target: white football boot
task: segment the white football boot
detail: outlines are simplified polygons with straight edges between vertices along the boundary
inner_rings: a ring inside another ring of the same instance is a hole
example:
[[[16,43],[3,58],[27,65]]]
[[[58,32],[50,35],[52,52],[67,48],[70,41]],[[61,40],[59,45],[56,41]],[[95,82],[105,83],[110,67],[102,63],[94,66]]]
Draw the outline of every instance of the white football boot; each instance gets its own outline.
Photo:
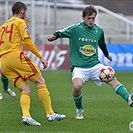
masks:
[[[12,91],[9,87],[8,89],[3,91],[6,93],[7,93],[12,97],[16,97],[16,95],[14,91]]]
[[[83,115],[84,109],[77,109],[76,112],[76,117],[74,118],[79,119],[83,119]]]
[[[130,94],[128,98],[128,102],[129,106],[133,107],[133,93],[131,94]]]
[[[26,125],[37,126],[41,126],[41,124],[32,118],[31,117],[29,118],[25,116],[23,116],[22,119],[22,124]]]
[[[55,113],[52,115],[47,114],[47,119],[50,123],[51,122],[55,120],[59,121],[65,119],[66,116],[63,114],[59,114]]]

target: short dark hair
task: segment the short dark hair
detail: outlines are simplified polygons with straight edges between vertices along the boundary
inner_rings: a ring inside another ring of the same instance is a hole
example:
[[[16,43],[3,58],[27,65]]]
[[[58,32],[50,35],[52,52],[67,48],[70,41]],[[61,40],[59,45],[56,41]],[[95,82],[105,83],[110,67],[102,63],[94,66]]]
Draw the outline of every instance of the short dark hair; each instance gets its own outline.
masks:
[[[89,16],[93,14],[94,12],[97,16],[97,11],[93,5],[92,5],[85,7],[82,12],[82,17]]]
[[[13,15],[16,14],[18,14],[22,9],[27,10],[27,6],[23,3],[21,2],[18,2],[14,3],[12,7],[12,11]]]

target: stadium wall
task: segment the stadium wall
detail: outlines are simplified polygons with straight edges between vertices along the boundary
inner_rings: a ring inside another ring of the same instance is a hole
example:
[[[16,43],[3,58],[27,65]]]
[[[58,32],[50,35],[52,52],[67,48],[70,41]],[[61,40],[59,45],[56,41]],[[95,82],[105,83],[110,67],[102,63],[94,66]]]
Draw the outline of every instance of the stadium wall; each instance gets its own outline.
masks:
[[[99,59],[104,65],[108,65],[113,67],[116,70],[129,71],[133,70],[133,45],[129,44],[108,44],[107,46],[110,54],[113,58],[113,61],[110,61],[105,58],[101,50],[99,48]],[[38,48],[38,49],[43,56],[48,62],[48,67],[47,69],[53,70],[58,69],[67,70],[70,68],[69,51],[69,45],[57,45],[56,48],[54,44],[48,45],[50,44],[42,44],[36,47]],[[25,47],[24,50],[29,57],[31,57],[31,58],[40,69],[43,70],[43,67],[38,58],[36,57],[30,52]]]

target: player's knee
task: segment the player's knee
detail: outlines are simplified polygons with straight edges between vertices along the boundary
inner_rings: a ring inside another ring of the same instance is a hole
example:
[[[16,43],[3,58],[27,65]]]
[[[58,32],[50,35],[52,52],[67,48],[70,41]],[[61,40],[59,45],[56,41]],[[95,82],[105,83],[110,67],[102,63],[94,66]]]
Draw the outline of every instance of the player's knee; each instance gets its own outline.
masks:
[[[76,90],[81,90],[82,86],[81,84],[73,84],[73,88]]]
[[[77,89],[81,89],[83,85],[83,80],[80,78],[75,78],[72,80],[73,88]]]
[[[30,85],[29,84],[25,84],[20,88],[21,92],[22,92],[26,93],[30,95],[31,93]]]
[[[76,95],[80,94],[82,88],[82,84],[77,83],[73,83],[73,93]]]
[[[76,90],[81,90],[83,84],[81,84],[83,83],[78,80],[73,80],[72,84],[73,82],[73,88]]]
[[[36,86],[38,86],[44,84],[45,84],[45,80],[42,76],[38,78],[35,82]]]
[[[111,81],[107,83],[113,87],[111,88],[113,88],[119,84],[121,83],[118,81],[116,77],[114,77],[112,81]]]

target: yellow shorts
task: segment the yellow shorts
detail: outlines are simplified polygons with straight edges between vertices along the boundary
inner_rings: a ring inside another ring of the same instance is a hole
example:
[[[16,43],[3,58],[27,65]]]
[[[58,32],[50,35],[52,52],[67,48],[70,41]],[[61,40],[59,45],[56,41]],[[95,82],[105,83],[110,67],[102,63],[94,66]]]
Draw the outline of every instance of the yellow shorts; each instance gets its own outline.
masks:
[[[41,75],[41,73],[39,69],[31,60],[27,55],[22,52],[20,52],[14,51],[16,52],[11,52],[6,54],[1,57],[1,69],[3,74],[13,83],[15,87],[20,88],[25,84],[27,83],[27,80],[29,80],[33,82],[35,82]]]
[[[1,57],[0,59],[0,70],[1,68]]]
[[[2,76],[1,69],[1,57],[0,60],[0,78]]]

